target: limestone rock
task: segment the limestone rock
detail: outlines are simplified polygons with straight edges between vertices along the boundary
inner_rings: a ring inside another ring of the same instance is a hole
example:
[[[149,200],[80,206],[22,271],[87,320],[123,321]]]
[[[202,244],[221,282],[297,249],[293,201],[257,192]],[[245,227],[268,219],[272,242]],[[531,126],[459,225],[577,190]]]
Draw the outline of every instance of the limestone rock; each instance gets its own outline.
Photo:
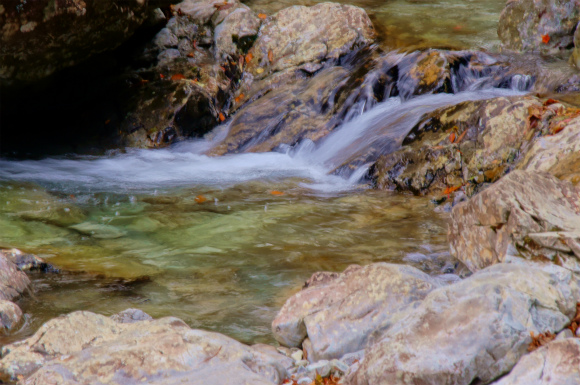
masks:
[[[238,54],[245,54],[252,45],[254,40],[257,36],[261,24],[260,20],[254,12],[248,6],[241,5],[227,15],[224,19],[215,29],[214,35],[216,49],[219,53],[234,56]]]
[[[334,278],[329,276],[323,281],[316,279],[317,284],[311,285],[287,300],[273,322],[272,329],[275,337],[282,345],[298,347],[308,336],[309,346],[304,346],[308,353],[308,359],[312,362],[323,359],[339,358],[346,354],[358,351],[364,348],[374,332],[386,329],[432,290],[443,285],[440,281],[410,266],[396,265],[384,263],[376,263],[365,267],[352,266]]]
[[[458,283],[433,290],[415,309],[408,313],[385,332],[380,340],[368,348],[361,366],[349,379],[348,383],[356,385],[371,384],[402,385],[406,384],[463,385],[489,382],[510,370],[526,352],[531,341],[530,332],[538,333],[547,331],[556,332],[564,328],[574,314],[578,297],[578,283],[572,273],[554,265],[552,273],[530,265],[498,264],[481,271]]]
[[[11,261],[5,254],[11,250],[6,250],[0,249],[0,300],[11,300],[17,297],[23,293],[29,285],[30,281],[26,274],[19,270],[14,262]]]
[[[293,6],[282,10],[268,18],[260,30],[258,37],[253,47],[250,51],[253,55],[247,70],[257,78],[262,78],[271,73],[294,67],[331,60],[335,60],[353,50],[369,44],[373,41],[375,33],[371,22],[366,12],[362,8],[334,3],[322,3],[311,7]]]
[[[549,174],[515,170],[468,201],[461,203],[454,207],[452,214],[452,222],[449,228],[450,251],[455,257],[464,262],[471,271],[476,271],[492,264],[506,261],[513,257],[521,257],[529,259],[551,260],[575,271],[580,271],[578,260],[580,256],[580,193],[569,182],[561,181]]]
[[[21,320],[23,315],[21,309],[17,305],[12,302],[5,300],[0,300],[0,336],[5,332],[15,328],[19,324]]]
[[[88,384],[105,383],[114,384],[143,383],[159,385],[180,384],[279,384],[287,374],[283,364],[289,357],[263,352],[240,343],[221,334],[191,329],[182,321],[172,317],[128,323],[120,323],[110,318],[93,313],[80,311],[56,318],[46,323],[29,339],[2,347],[2,359],[0,363],[0,372],[13,379],[24,377],[23,382],[30,385],[51,384]]]
[[[525,52],[539,52],[543,54],[555,54],[572,47],[574,30],[580,19],[580,0],[509,0],[501,14],[498,29],[498,34],[504,46],[508,49]]]
[[[17,2],[13,1],[3,2],[0,6],[0,44],[2,48],[2,55],[0,61],[0,83],[7,85],[19,82],[25,83],[41,79],[60,69],[76,64],[95,54],[115,48],[131,36],[134,32],[148,17],[150,11],[164,1],[123,1],[73,0],[64,2],[47,0]]]
[[[575,385],[580,383],[580,339],[574,338],[568,338],[551,342],[522,358],[507,376],[498,381],[493,383],[493,385]]]
[[[547,172],[555,176],[560,179],[569,181],[575,185],[580,181],[580,118],[576,118],[565,125],[561,131],[555,134],[543,136],[536,139],[530,149],[526,152],[523,160],[518,166],[518,168],[532,172]]]

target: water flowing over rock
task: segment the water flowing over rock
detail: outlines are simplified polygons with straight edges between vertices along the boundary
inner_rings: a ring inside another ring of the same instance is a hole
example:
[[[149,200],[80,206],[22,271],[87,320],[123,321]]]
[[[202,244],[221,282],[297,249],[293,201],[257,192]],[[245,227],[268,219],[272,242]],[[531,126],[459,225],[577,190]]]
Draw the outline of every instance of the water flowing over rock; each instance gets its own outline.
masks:
[[[507,376],[498,381],[493,383],[493,385],[575,385],[580,383],[580,339],[574,338],[565,339],[551,342],[528,355],[523,357]]]
[[[0,82],[4,85],[20,82],[24,83],[38,80],[50,75],[59,69],[77,64],[95,54],[115,48],[132,35],[135,31],[149,16],[149,12],[158,6],[169,1],[146,1],[142,0],[126,1],[76,0],[63,2],[59,1],[38,0],[17,2],[11,1],[0,3],[0,44],[3,48],[0,63]]]
[[[299,347],[308,336],[309,360],[313,362],[322,359],[339,358],[348,353],[352,353],[365,348],[373,333],[386,329],[408,312],[432,290],[444,285],[442,281],[409,266],[376,263],[365,267],[353,265],[340,274],[334,273],[316,273],[307,283],[307,287],[287,301],[273,322],[272,327],[275,338],[284,346]]]
[[[368,348],[361,366],[349,379],[348,383],[357,385],[370,384],[401,384],[464,385],[489,382],[510,370],[527,351],[528,345],[531,341],[530,332],[538,333],[548,331],[557,332],[563,328],[575,314],[578,297],[578,282],[571,272],[555,266],[546,271],[531,265],[498,264],[481,271],[458,283],[434,290],[412,311],[408,313],[385,332],[380,340]]]
[[[469,101],[438,109],[424,116],[405,138],[401,150],[380,157],[372,169],[372,176],[377,186],[382,189],[395,189],[419,194],[464,186],[470,196],[479,183],[496,181],[513,167],[522,146],[532,139],[535,131],[529,127],[528,121],[530,108],[542,106],[541,101],[534,97],[520,97],[514,96],[478,101]]]
[[[141,383],[166,385],[182,383],[193,384],[279,384],[286,375],[286,368],[292,366],[293,360],[283,355],[251,348],[221,334],[191,329],[182,321],[172,317],[134,322],[122,323],[101,315],[80,311],[56,318],[43,325],[35,335],[23,341],[2,347],[0,370],[8,379],[25,378],[25,383],[30,385],[53,384],[107,383],[113,384]]]
[[[464,262],[471,271],[477,271],[493,264],[511,260],[517,257],[551,261],[580,273],[580,192],[569,182],[559,180],[550,174],[517,170],[512,172],[468,201],[459,204],[453,208],[451,224],[449,228],[450,251],[455,257]]]
[[[509,0],[500,17],[498,29],[498,34],[504,46],[508,49],[525,52],[539,52],[543,54],[558,54],[573,47],[573,37],[576,26],[580,19],[580,1],[576,0],[569,1],[565,0]]]

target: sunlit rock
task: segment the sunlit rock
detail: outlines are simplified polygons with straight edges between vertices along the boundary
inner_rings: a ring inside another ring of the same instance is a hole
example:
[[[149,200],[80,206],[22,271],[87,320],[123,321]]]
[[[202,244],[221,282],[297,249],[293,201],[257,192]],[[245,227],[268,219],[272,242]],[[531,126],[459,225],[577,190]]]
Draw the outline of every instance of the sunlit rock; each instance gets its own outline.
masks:
[[[357,385],[376,384],[402,385],[406,384],[463,385],[489,382],[510,370],[527,351],[531,341],[530,332],[538,333],[547,331],[556,332],[564,328],[576,311],[576,302],[578,298],[578,283],[572,273],[556,266],[550,272],[528,265],[498,264],[481,271],[458,283],[434,290],[421,302],[384,333],[379,341],[368,348],[361,366],[349,379],[348,383]]]
[[[550,174],[515,170],[466,202],[461,203],[454,207],[452,214],[452,222],[449,228],[449,239],[451,253],[466,264],[471,271],[477,271],[493,264],[521,258],[550,261],[579,273],[580,271],[580,192],[569,182],[559,180]]]
[[[24,377],[27,384],[107,383],[112,384],[143,383],[164,385],[181,383],[185,381],[190,384],[280,384],[287,374],[286,370],[293,360],[283,355],[251,348],[223,335],[216,333],[190,329],[183,321],[172,317],[126,323],[121,323],[104,316],[88,312],[75,312],[54,319],[44,324],[35,335],[26,340],[2,347],[1,373],[13,379]]]
[[[276,339],[285,346],[300,346],[308,337],[308,358],[311,362],[323,359],[339,358],[346,354],[358,351],[365,348],[375,333],[385,330],[410,311],[433,289],[443,286],[443,282],[410,266],[377,263],[363,267],[353,265],[340,274],[332,273],[315,273],[307,283],[303,290],[287,300],[272,324],[272,330]]]

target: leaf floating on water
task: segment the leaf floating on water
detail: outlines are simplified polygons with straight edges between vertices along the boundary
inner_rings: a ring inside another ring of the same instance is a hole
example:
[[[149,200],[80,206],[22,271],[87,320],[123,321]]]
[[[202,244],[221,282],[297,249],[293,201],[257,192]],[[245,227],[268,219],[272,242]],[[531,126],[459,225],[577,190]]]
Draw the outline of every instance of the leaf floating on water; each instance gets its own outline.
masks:
[[[550,41],[550,36],[546,34],[547,35],[542,35],[542,41],[544,44],[548,44]]]
[[[202,195],[199,195],[195,197],[195,202],[197,202],[199,204],[203,203],[208,200],[207,199],[206,197]]]
[[[270,49],[268,52],[268,59],[271,64],[273,61],[273,51]]]
[[[225,121],[226,118],[225,118],[224,114],[220,112],[219,115],[219,121],[221,122]]]
[[[263,20],[265,20],[267,17],[267,15],[263,13],[259,13],[258,15],[258,19],[259,18]]]
[[[171,80],[175,81],[179,80],[183,80],[187,78],[182,74],[180,73],[177,74],[175,74],[171,76]]]
[[[279,196],[284,195],[284,192],[279,191],[275,190],[271,191],[270,190],[270,194],[275,196]]]

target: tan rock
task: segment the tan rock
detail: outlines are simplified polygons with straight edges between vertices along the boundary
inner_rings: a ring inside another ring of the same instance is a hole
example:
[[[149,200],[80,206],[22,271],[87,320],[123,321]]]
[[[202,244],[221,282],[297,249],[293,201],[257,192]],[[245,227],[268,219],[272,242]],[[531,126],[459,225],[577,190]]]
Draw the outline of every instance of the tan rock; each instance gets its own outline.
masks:
[[[4,334],[4,333],[13,329],[18,326],[21,320],[23,315],[21,309],[17,305],[12,302],[5,300],[0,300],[0,335]]]

